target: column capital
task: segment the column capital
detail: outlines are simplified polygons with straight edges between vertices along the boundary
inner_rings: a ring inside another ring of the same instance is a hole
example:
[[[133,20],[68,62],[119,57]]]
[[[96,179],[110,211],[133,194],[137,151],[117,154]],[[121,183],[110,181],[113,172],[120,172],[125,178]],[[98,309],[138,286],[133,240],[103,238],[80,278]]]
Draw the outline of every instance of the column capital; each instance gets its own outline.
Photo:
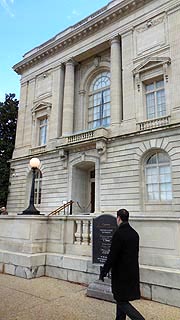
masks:
[[[80,90],[79,91],[80,96],[81,95],[85,95],[86,91],[82,89]]]
[[[115,36],[110,39],[110,42],[111,44],[118,43],[119,45],[120,41],[120,37],[121,36],[117,35]]]
[[[65,65],[69,65],[67,64],[71,65],[75,65],[76,63],[74,59],[72,58],[71,58],[65,62]]]
[[[64,65],[65,64],[61,63],[59,64],[53,68],[54,71],[63,70],[64,70]]]

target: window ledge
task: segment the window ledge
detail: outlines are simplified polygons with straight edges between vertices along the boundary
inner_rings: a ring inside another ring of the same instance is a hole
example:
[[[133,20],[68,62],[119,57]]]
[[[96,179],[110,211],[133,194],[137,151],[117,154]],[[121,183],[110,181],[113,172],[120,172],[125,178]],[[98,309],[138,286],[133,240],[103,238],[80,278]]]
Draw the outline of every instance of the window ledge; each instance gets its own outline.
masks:
[[[170,124],[170,116],[163,116],[165,117],[155,118],[157,119],[152,119],[144,121],[137,123],[138,132],[139,131],[141,131],[148,130],[161,127],[166,126]]]
[[[163,201],[157,200],[152,200],[148,201],[147,203],[147,201],[143,204],[147,206],[150,205],[172,205],[172,200],[161,200]]]
[[[30,154],[33,155],[39,153],[43,153],[46,149],[46,145],[42,145],[44,146],[38,146],[30,149]]]

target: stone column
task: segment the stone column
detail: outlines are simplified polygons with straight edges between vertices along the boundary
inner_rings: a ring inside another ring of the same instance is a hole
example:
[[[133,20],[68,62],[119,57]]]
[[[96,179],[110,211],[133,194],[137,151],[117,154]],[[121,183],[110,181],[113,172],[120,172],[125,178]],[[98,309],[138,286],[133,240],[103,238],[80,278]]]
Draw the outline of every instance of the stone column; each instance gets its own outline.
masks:
[[[63,135],[67,135],[72,134],[73,130],[73,126],[74,106],[74,62],[73,60],[69,60],[66,64],[65,78],[64,93],[63,113],[62,136]]]
[[[119,37],[116,37],[111,40],[111,125],[119,125],[122,120],[122,77],[121,52],[121,46]]]
[[[63,107],[63,103],[64,75],[64,67],[61,63],[61,65],[54,69],[53,72],[53,94],[52,103],[51,122],[51,126],[50,131],[51,139],[60,137],[62,133],[62,125]]]

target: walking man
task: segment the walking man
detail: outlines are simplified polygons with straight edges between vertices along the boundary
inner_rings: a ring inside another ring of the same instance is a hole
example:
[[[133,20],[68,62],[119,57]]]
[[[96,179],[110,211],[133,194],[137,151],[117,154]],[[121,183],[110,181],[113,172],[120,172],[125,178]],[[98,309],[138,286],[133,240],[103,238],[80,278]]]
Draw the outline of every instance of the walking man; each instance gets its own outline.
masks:
[[[129,212],[125,209],[121,209],[117,211],[117,221],[118,227],[113,236],[110,251],[106,261],[104,265],[101,269],[100,276],[100,280],[104,281],[104,278],[111,269],[112,275],[111,281],[112,283],[112,292],[115,299],[117,303],[116,320],[125,320],[127,315],[130,319],[135,320],[146,320],[129,302],[130,301],[140,299],[139,269],[138,254],[139,256],[139,236],[137,232],[131,227],[128,221],[129,219]]]

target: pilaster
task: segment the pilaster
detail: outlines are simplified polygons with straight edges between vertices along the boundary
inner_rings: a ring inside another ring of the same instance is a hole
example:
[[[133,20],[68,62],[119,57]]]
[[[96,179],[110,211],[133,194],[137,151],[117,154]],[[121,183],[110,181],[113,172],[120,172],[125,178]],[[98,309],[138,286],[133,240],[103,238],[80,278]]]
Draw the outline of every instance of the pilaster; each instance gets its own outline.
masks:
[[[63,64],[59,64],[61,65],[59,66],[53,70],[53,82],[52,101],[52,106],[50,130],[50,139],[59,138],[62,134],[62,126],[63,106],[63,99],[64,91],[63,93],[64,87],[64,68]]]
[[[66,63],[65,78],[64,93],[63,112],[63,118],[62,131],[62,135],[67,135],[72,133],[73,131],[73,126],[74,106],[74,73],[75,65],[73,60],[71,59],[67,62]]]
[[[120,38],[116,37],[111,40],[111,125],[119,125],[122,120],[122,77],[121,72],[122,68],[121,63],[121,49]]]

